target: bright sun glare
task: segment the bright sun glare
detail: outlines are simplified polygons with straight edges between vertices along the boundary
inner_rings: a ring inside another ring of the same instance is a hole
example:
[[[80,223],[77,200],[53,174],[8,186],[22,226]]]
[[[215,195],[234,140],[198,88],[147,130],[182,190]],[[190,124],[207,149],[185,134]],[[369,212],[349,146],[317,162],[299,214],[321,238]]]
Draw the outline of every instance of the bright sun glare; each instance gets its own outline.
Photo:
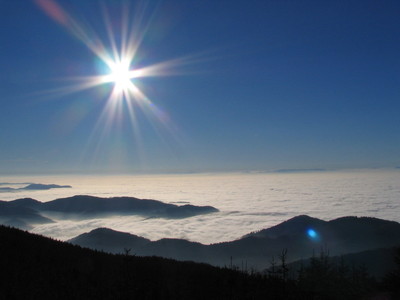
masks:
[[[114,82],[117,88],[124,90],[129,88],[129,86],[131,83],[131,76],[129,68],[129,65],[124,63],[116,63],[111,67],[110,80],[110,81]]]
[[[122,61],[120,62],[110,62],[109,67],[110,73],[104,77],[104,82],[113,82],[117,91],[122,92],[126,92],[136,88],[132,82],[132,78],[140,77],[142,72],[139,70],[130,70],[130,63]]]
[[[105,65],[107,69],[106,74],[78,78],[78,83],[66,89],[66,92],[75,92],[95,87],[107,83],[113,83],[114,85],[110,92],[106,106],[112,116],[117,112],[121,111],[117,105],[121,105],[123,102],[127,103],[130,117],[134,116],[134,106],[138,106],[158,118],[158,112],[155,106],[152,102],[135,84],[135,79],[146,77],[163,76],[177,73],[169,69],[188,64],[188,57],[180,58],[140,67],[136,66],[133,62],[137,62],[137,53],[149,25],[145,19],[139,14],[144,13],[143,9],[137,9],[140,17],[129,17],[129,5],[123,6],[122,13],[120,17],[121,27],[115,35],[112,19],[108,12],[107,8],[103,5],[103,10],[105,26],[109,41],[108,43],[104,43],[101,37],[96,34],[94,30],[87,30],[71,15],[66,12],[57,2],[57,0],[36,0],[37,5],[42,8],[44,12],[57,22],[63,26],[73,35],[86,45]],[[116,34],[121,42],[117,43]]]
[[[126,116],[130,119],[137,143],[140,147],[140,134],[136,114],[138,108],[158,131],[159,124],[170,133],[174,133],[175,129],[172,122],[164,112],[156,106],[136,84],[144,77],[155,77],[179,74],[176,69],[190,63],[190,57],[177,58],[152,64],[143,65],[139,55],[137,55],[150,23],[141,15],[150,12],[140,6],[135,7],[131,10],[128,4],[122,5],[121,14],[118,18],[121,28],[112,27],[114,17],[110,15],[106,5],[102,7],[106,36],[99,35],[87,22],[80,22],[61,7],[56,0],[35,0],[36,4],[50,17],[58,23],[90,49],[100,62],[100,74],[96,75],[72,78],[76,80],[76,83],[56,90],[62,94],[72,93],[108,84],[112,85],[104,102],[104,107],[97,124],[104,124],[103,137],[116,124]],[[138,15],[130,16],[129,11],[136,11]],[[100,126],[96,125],[95,131]]]

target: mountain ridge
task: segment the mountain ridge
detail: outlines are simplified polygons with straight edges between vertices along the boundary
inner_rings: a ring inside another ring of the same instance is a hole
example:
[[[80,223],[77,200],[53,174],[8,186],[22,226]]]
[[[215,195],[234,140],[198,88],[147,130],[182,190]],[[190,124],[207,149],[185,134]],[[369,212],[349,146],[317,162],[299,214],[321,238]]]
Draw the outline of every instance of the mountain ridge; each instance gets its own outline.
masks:
[[[210,206],[196,206],[188,204],[182,205],[177,205],[149,199],[141,199],[133,197],[114,197],[106,198],[84,195],[78,195],[70,197],[61,198],[46,202],[41,202],[31,198],[23,198],[10,201],[0,201],[0,223],[16,226],[18,223],[9,223],[8,220],[17,218],[20,220],[18,228],[27,229],[31,229],[32,225],[53,222],[58,218],[82,219],[86,219],[116,215],[120,216],[133,215],[156,218],[178,219],[218,212],[217,208]]]
[[[72,186],[68,185],[47,184],[28,183],[23,183],[28,185],[25,186],[20,188],[2,187],[0,187],[0,192],[15,192],[27,190],[45,190],[63,188],[72,188]],[[8,183],[3,183],[3,185],[7,184]]]
[[[341,255],[381,248],[388,248],[400,245],[400,223],[367,217],[347,217],[326,221],[302,215],[292,218],[275,226],[261,230],[256,233],[251,233],[237,240],[207,245],[180,239],[163,239],[155,241],[147,240],[140,245],[134,242],[140,237],[132,235],[132,244],[130,240],[130,236],[126,233],[123,243],[107,243],[107,237],[99,235],[96,236],[97,241],[102,240],[102,250],[120,254],[123,248],[130,248],[139,255],[148,256],[154,255],[181,260],[189,260],[208,263],[218,266],[230,265],[232,259],[237,265],[246,262],[249,267],[253,267],[258,270],[264,269],[273,256],[277,257],[283,248],[288,250],[288,263],[311,256],[322,249],[328,248],[331,255]],[[98,249],[92,242],[92,231],[69,240],[69,242],[94,249]],[[108,237],[113,235],[114,230],[108,229]],[[313,230],[315,236],[310,236],[308,230]]]

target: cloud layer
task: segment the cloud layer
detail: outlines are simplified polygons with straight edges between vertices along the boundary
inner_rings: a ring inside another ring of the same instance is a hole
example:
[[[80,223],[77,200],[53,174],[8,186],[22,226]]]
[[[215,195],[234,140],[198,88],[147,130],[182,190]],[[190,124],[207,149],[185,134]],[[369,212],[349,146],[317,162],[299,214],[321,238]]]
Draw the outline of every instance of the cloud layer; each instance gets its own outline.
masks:
[[[79,194],[85,194],[103,197],[122,196],[129,196],[147,199],[154,199],[169,203],[189,203],[195,205],[210,205],[218,208],[221,212],[183,219],[171,220],[158,218],[128,217],[116,217],[104,219],[75,220],[59,220],[57,223],[38,225],[31,231],[60,239],[65,240],[98,227],[108,227],[116,230],[128,232],[154,240],[166,237],[173,238],[183,238],[204,243],[214,243],[236,239],[250,232],[267,228],[300,214],[305,214],[327,220],[348,215],[377,217],[400,222],[400,205],[398,200],[400,196],[400,170],[388,171],[367,171],[261,174],[200,174],[178,175],[120,176],[88,176],[16,177],[0,178],[0,182],[39,182],[45,184],[53,183],[71,185],[72,189],[59,189],[43,191],[20,191],[17,198],[29,197],[42,201],[46,201]],[[16,193],[1,193],[1,200],[15,200]]]

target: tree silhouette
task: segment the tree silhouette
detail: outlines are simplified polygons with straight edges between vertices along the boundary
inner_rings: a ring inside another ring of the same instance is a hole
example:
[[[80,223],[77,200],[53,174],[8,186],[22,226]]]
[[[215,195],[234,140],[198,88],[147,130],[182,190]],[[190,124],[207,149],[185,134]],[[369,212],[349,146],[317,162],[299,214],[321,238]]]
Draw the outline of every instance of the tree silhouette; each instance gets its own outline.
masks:
[[[395,260],[396,268],[384,277],[383,283],[382,284],[384,289],[389,291],[393,299],[400,299],[400,247],[399,247],[395,249]]]

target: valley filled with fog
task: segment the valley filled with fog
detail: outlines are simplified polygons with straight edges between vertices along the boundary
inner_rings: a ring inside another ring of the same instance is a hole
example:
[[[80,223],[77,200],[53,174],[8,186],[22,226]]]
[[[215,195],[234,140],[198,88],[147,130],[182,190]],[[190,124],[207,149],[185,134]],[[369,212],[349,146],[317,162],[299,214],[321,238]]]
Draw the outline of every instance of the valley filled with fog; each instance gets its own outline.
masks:
[[[329,220],[344,216],[369,216],[400,222],[400,217],[397,213],[400,206],[400,169],[390,170],[364,170],[266,173],[247,173],[156,175],[85,176],[81,175],[55,176],[14,176],[0,177],[0,200],[8,201],[28,197],[44,202],[76,195],[89,195],[103,197],[127,196],[145,199],[152,199],[181,206],[187,204],[199,206],[214,206],[219,212],[176,219],[143,217],[138,215],[130,216],[95,217],[80,219],[51,218],[57,222],[37,225],[30,231],[62,240],[66,240],[99,227],[107,227],[115,230],[127,232],[154,240],[165,238],[180,238],[208,244],[237,239],[246,234],[276,225],[292,217],[304,214],[325,220]],[[33,183],[47,185],[60,185],[61,188],[37,190],[24,189],[25,186]],[[71,188],[62,188],[67,185]]]

